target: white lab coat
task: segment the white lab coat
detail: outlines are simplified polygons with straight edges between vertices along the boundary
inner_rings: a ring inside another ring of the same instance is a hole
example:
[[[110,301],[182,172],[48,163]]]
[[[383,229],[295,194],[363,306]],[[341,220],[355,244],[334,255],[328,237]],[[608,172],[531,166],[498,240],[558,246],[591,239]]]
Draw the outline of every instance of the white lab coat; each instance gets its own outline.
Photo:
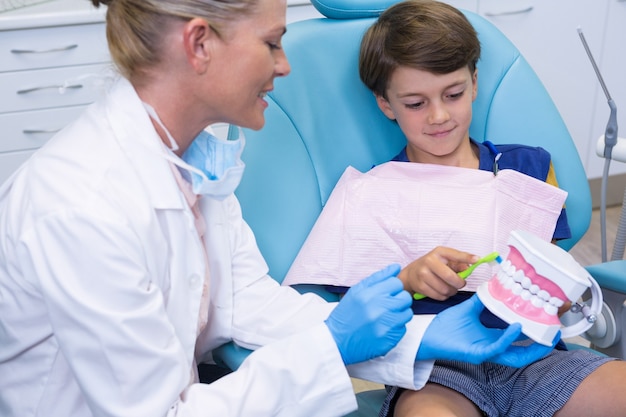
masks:
[[[223,201],[203,199],[202,210],[207,223],[206,240],[210,270],[210,303],[207,328],[197,339],[197,326],[205,265],[193,218],[172,174],[159,139],[135,91],[126,80],[116,81],[102,100],[90,106],[80,118],[46,144],[0,188],[0,416],[152,416],[329,416],[345,414],[357,406],[350,381],[329,331],[323,323],[333,306],[312,295],[302,296],[272,280],[234,195]],[[426,382],[433,363],[413,363],[418,345],[430,317],[412,320],[407,336],[386,357],[349,367],[354,376],[415,388]],[[210,385],[194,383],[194,359],[210,359],[210,350],[230,340],[256,350],[239,370]]]

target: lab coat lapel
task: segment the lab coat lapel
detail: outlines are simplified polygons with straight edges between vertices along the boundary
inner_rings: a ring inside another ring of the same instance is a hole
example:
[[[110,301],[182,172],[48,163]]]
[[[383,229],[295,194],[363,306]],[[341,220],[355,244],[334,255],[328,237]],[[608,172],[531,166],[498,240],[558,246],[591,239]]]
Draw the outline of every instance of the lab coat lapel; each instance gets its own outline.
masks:
[[[191,364],[195,347],[197,332],[198,313],[205,267],[202,252],[203,248],[194,225],[194,218],[177,185],[168,162],[163,156],[165,151],[144,107],[131,84],[122,78],[113,86],[107,107],[107,115],[119,145],[127,156],[142,184],[161,228],[168,252],[150,251],[159,245],[147,245],[147,257],[168,258],[169,282],[163,283],[164,302],[166,310]]]
[[[205,273],[203,247],[195,229],[193,216],[187,211],[158,210],[157,215],[171,245],[170,247],[169,260],[170,287],[166,294],[165,304],[167,312],[191,361],[195,348],[195,342],[197,335],[199,311]]]
[[[106,107],[108,119],[120,147],[130,160],[142,182],[151,202],[156,208],[169,209],[182,209],[186,204],[177,186],[167,161],[164,156],[166,151],[140,99],[131,84],[126,80],[122,78],[114,84]]]

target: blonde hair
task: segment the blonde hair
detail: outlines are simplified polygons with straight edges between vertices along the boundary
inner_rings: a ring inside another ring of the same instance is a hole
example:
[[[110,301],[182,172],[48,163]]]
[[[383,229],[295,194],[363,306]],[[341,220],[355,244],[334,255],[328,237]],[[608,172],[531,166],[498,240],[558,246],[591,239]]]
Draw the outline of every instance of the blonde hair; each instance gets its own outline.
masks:
[[[142,74],[147,69],[161,61],[161,46],[167,24],[172,19],[190,20],[197,17],[205,19],[214,31],[221,37],[228,22],[233,21],[253,13],[258,0],[91,0],[92,4],[98,8],[102,3],[108,7],[106,15],[106,34],[110,52],[113,61],[122,75],[130,79]]]

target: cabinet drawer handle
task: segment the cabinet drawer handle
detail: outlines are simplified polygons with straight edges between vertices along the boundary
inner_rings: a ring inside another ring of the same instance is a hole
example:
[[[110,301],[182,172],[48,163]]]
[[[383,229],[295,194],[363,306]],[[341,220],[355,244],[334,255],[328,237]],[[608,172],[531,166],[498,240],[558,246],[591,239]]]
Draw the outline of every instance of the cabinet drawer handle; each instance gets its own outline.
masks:
[[[18,90],[16,94],[25,94],[41,90],[48,89],[58,89],[59,93],[60,94],[64,94],[66,89],[79,89],[83,87],[83,85],[81,84],[75,84],[71,85],[55,85],[35,87],[27,89]]]
[[[11,53],[18,54],[38,54],[42,53],[59,52],[70,50],[78,47],[78,44],[74,44],[63,47],[55,48],[44,50],[35,50],[15,49],[11,49]]]
[[[62,129],[24,129],[23,132],[25,134],[51,134],[59,132]]]
[[[491,17],[520,14],[527,13],[533,10],[534,8],[533,6],[529,6],[527,7],[522,9],[516,10],[512,10],[497,12],[485,12],[485,15]]]

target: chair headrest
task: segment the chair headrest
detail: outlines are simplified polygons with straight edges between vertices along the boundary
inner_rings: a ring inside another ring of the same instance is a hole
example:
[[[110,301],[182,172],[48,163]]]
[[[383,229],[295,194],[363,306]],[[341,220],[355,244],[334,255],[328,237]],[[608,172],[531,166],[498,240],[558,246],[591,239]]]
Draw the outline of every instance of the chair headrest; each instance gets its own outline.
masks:
[[[329,18],[336,19],[352,19],[376,17],[383,11],[393,4],[400,0],[311,0],[311,2],[318,11],[323,15]]]

